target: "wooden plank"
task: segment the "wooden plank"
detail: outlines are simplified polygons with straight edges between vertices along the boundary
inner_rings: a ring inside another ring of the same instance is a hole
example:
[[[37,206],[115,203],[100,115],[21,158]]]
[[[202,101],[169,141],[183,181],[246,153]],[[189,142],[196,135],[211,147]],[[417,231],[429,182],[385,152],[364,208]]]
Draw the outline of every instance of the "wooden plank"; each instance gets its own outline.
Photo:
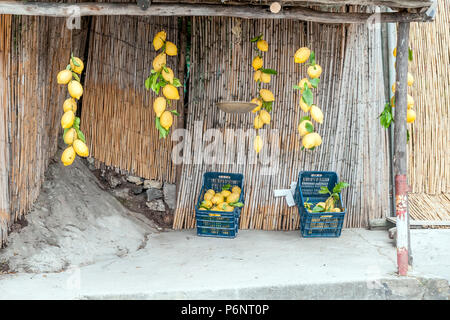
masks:
[[[267,8],[255,6],[240,6],[197,4],[152,4],[147,10],[143,10],[135,4],[121,3],[85,3],[75,4],[40,2],[2,1],[0,4],[0,13],[5,14],[62,17],[82,16],[121,15],[146,16],[198,16],[209,17],[213,16],[228,17],[234,17],[248,19],[287,19],[309,21],[324,23],[365,23],[373,15],[369,13],[348,12],[330,12],[320,11],[304,7],[292,7],[286,8],[278,13],[271,13]],[[424,13],[394,12],[384,12],[379,14],[376,22],[413,22],[428,21],[431,19]]]
[[[450,226],[450,221],[429,220],[428,220],[412,220],[410,221],[410,225],[413,229],[413,227],[432,226]],[[395,217],[387,217],[386,220],[391,223],[396,224],[397,220],[397,218]]]
[[[410,245],[408,203],[408,193],[409,187],[407,183],[407,157],[406,153],[407,149],[407,124],[406,120],[407,114],[407,84],[408,62],[409,36],[410,23],[402,23],[398,24],[397,39],[396,78],[395,107],[395,113],[394,117],[395,121],[394,132],[394,164],[395,186],[396,212],[397,220],[396,224],[397,228],[397,262],[399,275],[407,276],[408,266],[411,261],[410,256],[411,252]]]

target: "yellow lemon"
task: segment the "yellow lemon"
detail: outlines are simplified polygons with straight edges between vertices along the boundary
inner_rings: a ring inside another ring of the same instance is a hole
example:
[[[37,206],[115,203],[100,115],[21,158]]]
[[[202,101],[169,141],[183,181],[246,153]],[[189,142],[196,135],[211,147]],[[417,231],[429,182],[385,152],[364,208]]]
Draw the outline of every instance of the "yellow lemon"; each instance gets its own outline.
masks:
[[[407,112],[407,123],[413,123],[415,121],[416,117],[416,112],[412,109],[408,109]]]
[[[311,107],[310,112],[312,119],[321,124],[323,123],[324,116],[323,113],[320,108],[313,104]]]
[[[311,148],[319,146],[322,142],[321,136],[317,133],[313,132],[314,133],[309,133],[304,136],[302,140],[303,147],[304,147],[307,149],[311,149]]]
[[[239,200],[239,196],[241,196],[237,193],[231,193],[228,197],[227,195],[226,202],[229,203],[233,203],[238,201]]]
[[[80,58],[76,57],[75,56],[72,61],[72,59],[70,59],[70,64],[72,71],[74,71],[76,73],[81,74],[84,68],[84,64],[82,60]],[[73,60],[78,64],[78,66],[74,64]]]
[[[396,88],[396,84],[394,81],[394,84],[392,86],[392,92],[395,93]]]
[[[166,32],[164,31],[159,31],[155,36],[153,40],[153,44],[154,48],[156,51],[160,49],[163,46],[166,39]]]
[[[73,111],[75,114],[77,109],[77,104],[74,98],[69,98],[65,100],[63,104],[63,111],[65,112],[69,111]]]
[[[270,83],[271,77],[271,75],[267,73],[262,72],[260,78],[261,82],[266,83]]]
[[[392,96],[390,100],[391,107],[395,107],[395,96]]]
[[[264,52],[268,51],[268,45],[267,41],[266,41],[262,39],[261,39],[257,41],[257,47],[259,50]]]
[[[210,189],[205,192],[207,193],[212,193],[210,194],[215,195],[215,191],[212,189]]]
[[[334,208],[330,211],[333,212],[341,212],[341,209],[339,208]]]
[[[303,78],[298,84],[298,86],[301,88],[300,91],[302,94],[304,90],[304,88],[305,82],[309,88],[312,88],[312,84],[310,82],[307,78]]]
[[[152,63],[153,68],[156,72],[160,72],[162,69],[162,68],[166,63],[166,54],[162,52],[163,53],[158,54],[154,59]]]
[[[257,98],[254,98],[250,101],[253,103],[257,104],[257,108],[256,106],[252,111],[254,113],[255,113],[260,110],[262,106],[262,102],[261,100]]]
[[[161,74],[164,80],[170,83],[171,84],[173,84],[174,74],[173,70],[170,68],[167,67],[165,68],[168,72],[165,71],[164,68],[162,69]]]
[[[68,84],[71,79],[72,81],[72,72],[69,70],[63,70],[59,72],[57,76],[57,83],[60,84]]]
[[[71,146],[67,148],[66,148],[62,154],[61,159],[62,163],[63,161],[64,166],[66,166],[70,165],[74,162],[76,155],[74,148]]]
[[[214,205],[213,204],[210,200],[206,200],[202,202],[201,205],[209,209],[210,208]]]
[[[204,211],[209,210],[205,208],[203,208],[205,207],[200,207],[199,210]]]
[[[77,81],[73,80],[71,80],[68,85],[68,91],[71,97],[75,98],[79,100],[83,93],[83,88],[81,84]]]
[[[263,144],[262,138],[258,135],[257,135],[254,140],[254,151],[255,149],[256,153],[259,153],[262,148]]]
[[[303,120],[303,122],[302,120],[298,126],[298,130],[301,137],[305,136],[307,134],[311,132],[307,130],[306,126],[307,124],[311,125],[314,130],[314,127],[311,121],[307,120]]]
[[[222,190],[220,194],[225,198],[228,197],[231,193],[231,191],[227,190],[223,190],[223,192]]]
[[[254,70],[258,70],[258,69],[262,68],[263,64],[263,61],[261,57],[260,56],[257,56],[253,59],[252,64],[252,68],[253,66]]]
[[[254,127],[255,129],[259,129],[263,127],[264,123],[261,119],[259,115],[257,115],[254,120]]]
[[[89,154],[88,148],[84,142],[78,139],[76,139],[73,143],[73,147],[75,151],[77,154],[78,155],[82,157],[87,157]]]
[[[66,129],[72,127],[75,119],[75,115],[73,111],[69,110],[70,111],[65,112],[62,117],[61,120],[61,124],[62,128]]]
[[[320,77],[321,73],[322,73],[322,69],[320,65],[316,64],[313,66],[308,67],[307,72],[310,78],[312,79]]]
[[[241,192],[241,188],[237,186],[234,186],[232,189],[232,193],[235,193],[240,194]]]
[[[264,109],[259,112],[259,117],[261,121],[265,124],[270,124],[271,118],[270,114],[265,110]]]
[[[393,56],[396,57],[397,52],[397,48],[395,47],[393,51]]]
[[[70,128],[65,134],[63,138],[64,142],[68,145],[72,145],[74,141],[78,138],[76,131],[74,128]]]
[[[216,205],[222,203],[224,199],[224,198],[220,193],[216,193],[218,194],[215,194],[211,200],[212,203]]]
[[[154,113],[155,112],[157,117],[161,117],[162,113],[165,111],[166,107],[166,99],[163,97],[159,97],[157,98],[156,98],[153,104]]]
[[[179,93],[176,87],[170,84],[166,84],[163,88],[163,94],[167,99],[172,100],[179,100],[180,98]]]
[[[312,106],[308,106],[306,102],[304,100],[302,96],[300,99],[299,105],[302,110],[307,113],[310,111],[311,107]]]
[[[259,82],[257,81],[261,81],[261,73],[263,73],[259,70],[256,70],[254,73],[254,81]]]
[[[204,200],[211,200],[212,199],[214,195],[210,193],[206,192],[208,193],[205,193],[204,198]]]
[[[161,114],[160,118],[160,122],[161,126],[167,130],[172,126],[173,122],[173,118],[172,113],[168,111],[165,111]]]
[[[414,82],[414,78],[412,74],[408,72],[407,77],[407,82],[408,86],[412,86]]]
[[[166,44],[165,53],[170,56],[176,56],[177,54],[177,46],[173,43],[169,41],[166,41]]]
[[[311,53],[310,49],[306,47],[302,47],[297,50],[294,55],[294,59],[295,63],[302,63],[306,62],[309,58]]]
[[[224,206],[224,211],[229,212],[230,212],[234,211],[234,207],[227,204]]]
[[[263,100],[263,101],[268,102],[275,101],[273,93],[269,90],[265,89],[261,89],[260,91],[260,95]]]

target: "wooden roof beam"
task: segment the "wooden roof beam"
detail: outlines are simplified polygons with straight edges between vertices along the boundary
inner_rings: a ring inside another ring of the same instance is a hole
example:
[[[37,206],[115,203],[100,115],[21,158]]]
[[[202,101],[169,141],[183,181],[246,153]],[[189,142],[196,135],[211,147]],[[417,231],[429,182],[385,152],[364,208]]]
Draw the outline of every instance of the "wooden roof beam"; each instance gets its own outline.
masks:
[[[304,7],[293,7],[285,8],[278,13],[271,13],[268,7],[254,6],[241,6],[194,4],[151,4],[147,10],[143,10],[135,3],[78,3],[74,4],[66,3],[34,2],[10,1],[0,1],[0,14],[43,16],[60,17],[118,15],[147,16],[211,16],[234,17],[250,19],[287,19],[318,22],[323,23],[366,23],[367,21],[378,22],[414,22],[429,21],[433,19],[424,13],[394,12],[379,13],[377,19],[374,19],[372,14],[366,13],[341,13],[320,11]]]

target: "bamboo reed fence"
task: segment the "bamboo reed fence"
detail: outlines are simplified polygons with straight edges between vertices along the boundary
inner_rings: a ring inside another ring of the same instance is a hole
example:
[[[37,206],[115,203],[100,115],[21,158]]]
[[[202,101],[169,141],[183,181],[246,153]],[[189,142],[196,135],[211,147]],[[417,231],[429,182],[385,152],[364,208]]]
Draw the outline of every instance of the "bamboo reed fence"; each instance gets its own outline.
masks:
[[[157,53],[154,49],[151,41],[157,32],[164,29],[167,33],[167,39],[179,45],[179,29],[177,17],[94,17],[90,33],[89,54],[87,64],[84,99],[81,125],[91,151],[91,155],[95,158],[97,167],[103,164],[116,167],[145,178],[175,183],[176,166],[172,164],[171,153],[173,145],[170,139],[159,139],[159,133],[155,127],[155,120],[153,108],[153,102],[157,95],[145,89],[144,83],[152,68],[152,62]],[[174,69],[175,76],[183,82],[183,75],[178,72],[179,57],[167,57],[167,65]],[[180,89],[180,100],[172,105],[179,110],[183,107],[183,94]],[[177,129],[177,121],[173,122],[172,130]]]
[[[352,186],[343,196],[348,212],[345,223],[346,227],[361,227],[367,225],[368,219],[389,215],[389,168],[386,132],[380,128],[377,118],[384,105],[380,30],[369,30],[364,26],[327,25],[289,21],[249,20],[222,18],[192,18],[192,64],[189,94],[189,110],[185,126],[193,135],[192,148],[193,160],[202,155],[197,151],[204,149],[209,138],[202,133],[207,129],[215,128],[223,132],[223,140],[216,151],[219,159],[224,158],[230,160],[231,164],[208,165],[204,164],[183,164],[180,190],[174,224],[175,229],[195,227],[194,204],[202,183],[202,175],[206,171],[243,172],[245,177],[245,205],[241,214],[240,228],[272,230],[292,230],[298,228],[299,220],[296,207],[288,207],[284,199],[273,197],[273,189],[288,188],[302,170],[333,170],[338,172],[341,180],[349,182]],[[270,127],[280,133],[279,139],[271,144],[266,142],[262,150],[276,153],[279,167],[274,175],[265,175],[263,166],[250,164],[255,156],[252,145],[255,132],[251,132],[244,148],[249,151],[248,158],[240,164],[232,148],[233,142],[237,143],[237,137],[227,130],[240,128],[252,131],[254,114],[236,115],[226,114],[216,108],[215,102],[222,100],[250,101],[257,94],[250,61],[254,55],[250,40],[261,33],[269,44],[269,50],[265,55],[265,67],[276,69],[279,75],[273,76],[269,87],[274,92],[275,100]],[[298,106],[300,96],[291,87],[306,75],[306,67],[293,64],[293,54],[300,46],[307,46],[315,50],[317,61],[323,68],[320,85],[317,91],[317,104],[323,109],[325,116],[324,125],[316,125],[323,138],[323,144],[313,152],[301,152],[301,140],[297,132],[298,121],[303,115]]]
[[[410,44],[413,51],[413,60],[410,64],[410,71],[416,79],[409,93],[414,97],[417,116],[416,121],[409,127],[411,134],[411,139],[408,145],[409,161],[409,180],[411,184],[412,192],[410,199],[411,216],[416,219],[433,220],[450,220],[450,122],[449,118],[450,104],[450,31],[450,1],[438,0],[436,20],[431,23],[422,24],[412,23],[410,37]]]
[[[5,242],[5,222],[12,223],[28,212],[39,193],[45,170],[51,157],[57,149],[57,138],[60,131],[60,118],[62,114],[62,104],[68,95],[67,91],[56,83],[56,75],[70,56],[70,38],[62,19],[12,16],[0,16],[1,51],[0,58],[0,66],[2,73],[0,80],[0,192],[0,206],[1,242]]]

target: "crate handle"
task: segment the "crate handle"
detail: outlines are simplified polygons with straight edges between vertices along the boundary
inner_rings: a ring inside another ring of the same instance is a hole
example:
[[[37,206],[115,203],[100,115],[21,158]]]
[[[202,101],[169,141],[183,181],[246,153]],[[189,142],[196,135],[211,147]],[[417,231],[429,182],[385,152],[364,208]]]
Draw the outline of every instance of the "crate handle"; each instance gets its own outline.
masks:
[[[219,177],[218,175],[218,178],[222,178],[231,179],[231,177],[229,176],[220,175]]]
[[[220,214],[214,214],[210,213],[209,216],[214,216],[219,217],[222,215]]]

